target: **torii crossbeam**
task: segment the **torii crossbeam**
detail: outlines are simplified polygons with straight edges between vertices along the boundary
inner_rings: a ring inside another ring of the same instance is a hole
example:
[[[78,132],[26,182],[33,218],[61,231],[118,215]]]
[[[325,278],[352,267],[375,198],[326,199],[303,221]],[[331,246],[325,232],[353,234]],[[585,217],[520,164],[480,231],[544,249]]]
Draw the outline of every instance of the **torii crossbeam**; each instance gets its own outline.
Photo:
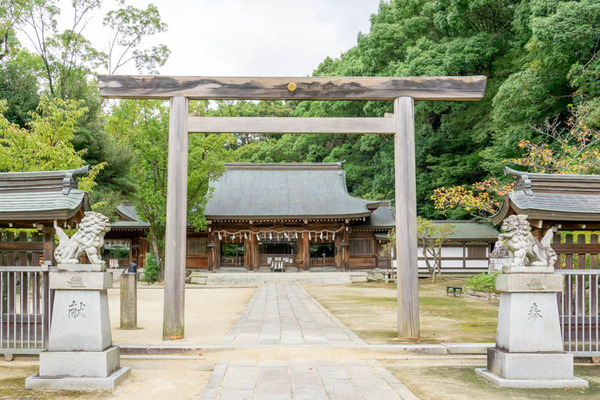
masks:
[[[169,340],[184,338],[185,263],[186,257],[188,138],[188,133],[333,133],[395,134],[395,180],[398,311],[398,336],[408,338],[419,337],[418,269],[417,262],[415,154],[414,133],[414,100],[455,101],[478,101],[484,96],[486,81],[485,76],[449,77],[181,77],[158,76],[98,76],[101,97],[125,99],[170,99],[167,210],[165,256],[165,289],[163,339]],[[383,118],[225,118],[189,116],[188,99],[273,100],[394,100],[394,116]]]

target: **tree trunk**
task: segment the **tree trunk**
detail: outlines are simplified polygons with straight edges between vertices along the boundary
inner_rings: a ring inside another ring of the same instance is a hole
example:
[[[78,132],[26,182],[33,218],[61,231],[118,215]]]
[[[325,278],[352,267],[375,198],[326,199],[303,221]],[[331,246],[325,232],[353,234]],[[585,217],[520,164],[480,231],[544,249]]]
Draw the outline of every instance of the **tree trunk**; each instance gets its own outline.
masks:
[[[430,262],[427,248],[427,244],[424,243],[423,246],[423,255],[425,259],[426,265],[428,269],[428,271],[432,279],[432,283],[434,280],[434,274],[435,270],[434,269],[431,265]]]

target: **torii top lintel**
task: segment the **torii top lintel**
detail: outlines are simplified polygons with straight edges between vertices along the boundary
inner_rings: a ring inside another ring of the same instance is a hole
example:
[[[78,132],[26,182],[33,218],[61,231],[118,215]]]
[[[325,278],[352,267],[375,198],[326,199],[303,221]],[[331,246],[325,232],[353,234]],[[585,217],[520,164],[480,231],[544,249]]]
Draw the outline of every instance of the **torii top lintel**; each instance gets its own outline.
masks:
[[[102,75],[98,77],[101,96],[106,98],[137,99],[166,99],[177,96],[184,96],[191,99],[288,100],[393,100],[399,97],[411,97],[417,100],[478,101],[485,95],[486,76],[407,77],[206,77]]]

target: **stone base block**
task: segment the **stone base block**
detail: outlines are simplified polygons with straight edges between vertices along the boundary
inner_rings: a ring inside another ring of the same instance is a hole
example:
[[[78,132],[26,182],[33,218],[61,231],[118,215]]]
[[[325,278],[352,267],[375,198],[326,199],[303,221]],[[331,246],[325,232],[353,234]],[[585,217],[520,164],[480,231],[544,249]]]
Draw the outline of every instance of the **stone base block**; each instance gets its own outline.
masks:
[[[112,272],[101,272],[79,271],[58,271],[56,272],[52,272],[50,278],[50,289],[75,290],[105,290],[113,287],[113,283]]]
[[[534,293],[547,292],[557,293],[563,291],[563,283],[564,277],[561,275],[537,273],[538,274],[530,273],[526,274],[504,274],[496,277],[496,290],[503,292],[530,292]]]
[[[557,299],[557,294],[552,292],[530,293],[502,292],[500,301],[496,340],[497,347],[511,353],[539,353],[544,352],[563,353],[564,345],[560,329]]]
[[[57,351],[78,351],[101,352],[112,345],[107,294],[107,290],[56,290],[53,306],[51,327],[49,337],[48,350],[52,352]]]
[[[487,370],[499,377],[510,380],[531,379],[570,379],[574,377],[573,372],[573,355],[566,353],[509,353],[496,348],[488,348],[487,366]]]
[[[478,375],[490,381],[496,385],[503,388],[530,388],[534,389],[539,388],[587,388],[589,383],[583,379],[575,377],[568,379],[506,379],[498,376],[490,372],[488,369],[478,368],[475,371]]]
[[[96,377],[42,377],[35,375],[28,377],[25,381],[25,388],[31,390],[113,390],[127,379],[130,375],[131,371],[129,367],[122,367],[107,377],[102,378]]]
[[[90,271],[101,272],[106,271],[106,264],[57,264],[57,271]]]
[[[502,273],[508,274],[512,273],[513,274],[524,273],[522,274],[541,273],[550,274],[554,273],[554,266],[524,266],[504,265],[502,269]]]
[[[120,360],[120,348],[113,346],[101,352],[75,352],[71,351],[57,352],[44,351],[40,353],[40,368],[39,376],[46,378],[47,377],[67,376],[70,377],[99,377],[104,378],[110,375],[119,368]]]

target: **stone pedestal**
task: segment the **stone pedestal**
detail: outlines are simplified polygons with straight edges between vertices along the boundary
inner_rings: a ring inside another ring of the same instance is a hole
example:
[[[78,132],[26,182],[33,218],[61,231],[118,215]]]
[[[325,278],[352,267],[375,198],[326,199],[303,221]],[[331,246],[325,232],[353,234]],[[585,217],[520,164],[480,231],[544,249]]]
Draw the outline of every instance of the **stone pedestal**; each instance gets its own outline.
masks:
[[[48,349],[40,354],[40,374],[26,378],[26,389],[56,389],[77,390],[114,389],[130,375],[130,368],[120,368],[120,349],[112,344],[112,340],[109,317],[107,291],[112,285],[112,274],[104,270],[103,265],[75,265],[59,266],[58,270],[49,274],[50,288],[55,290]]]
[[[120,277],[120,329],[137,329],[137,274],[124,272]]]
[[[501,387],[530,388],[580,388],[588,386],[588,381],[573,376],[573,356],[564,352],[559,320],[557,294],[561,292],[563,280],[562,276],[554,274],[552,268],[534,267],[509,268],[504,269],[505,273],[496,277],[496,289],[501,292],[496,343],[496,347],[488,348],[487,369],[476,369],[478,374]]]

